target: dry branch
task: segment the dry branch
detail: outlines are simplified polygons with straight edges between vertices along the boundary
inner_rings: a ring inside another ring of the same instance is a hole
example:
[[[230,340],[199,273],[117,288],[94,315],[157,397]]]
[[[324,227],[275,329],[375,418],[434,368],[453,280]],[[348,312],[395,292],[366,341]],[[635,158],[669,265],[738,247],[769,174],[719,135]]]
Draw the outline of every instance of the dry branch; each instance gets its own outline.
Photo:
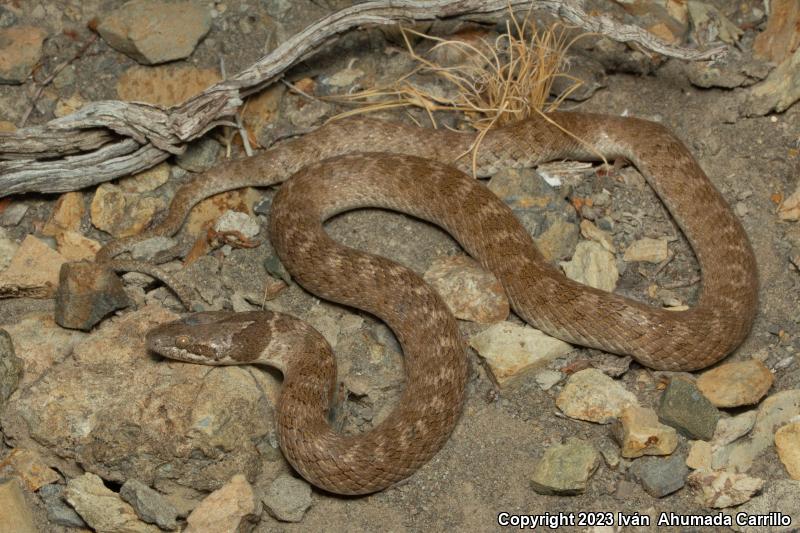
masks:
[[[199,137],[235,113],[245,97],[277,81],[287,69],[314,54],[339,34],[361,26],[392,25],[397,23],[458,17],[471,20],[495,20],[509,10],[529,9],[532,0],[383,0],[358,4],[331,14],[292,37],[244,71],[211,87],[177,106],[166,109],[153,105],[133,102],[107,101],[90,103],[74,114],[51,121],[44,125],[0,134],[0,161],[0,171],[0,197],[23,192],[59,192],[74,190],[144,170],[173,154],[182,152],[187,142]],[[720,47],[699,51],[667,44],[641,28],[618,23],[607,17],[586,14],[579,0],[535,0],[533,6],[588,31],[602,34],[620,42],[635,42],[647,49],[667,56],[691,60],[709,59],[723,53]]]

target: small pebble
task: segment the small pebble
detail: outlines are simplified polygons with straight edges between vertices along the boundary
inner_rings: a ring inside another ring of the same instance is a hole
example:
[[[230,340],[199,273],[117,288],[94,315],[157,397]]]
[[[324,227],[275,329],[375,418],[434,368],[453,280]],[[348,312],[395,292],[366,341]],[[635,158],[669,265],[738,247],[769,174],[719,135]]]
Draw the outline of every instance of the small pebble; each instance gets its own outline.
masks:
[[[268,492],[263,501],[269,514],[281,522],[300,522],[312,503],[310,484],[302,480],[286,474],[280,476],[273,481]]]
[[[774,380],[772,373],[762,362],[754,359],[724,364],[705,372],[699,376],[696,382],[697,387],[708,400],[717,407],[735,407],[755,404],[767,393]]]
[[[536,466],[530,483],[535,491],[541,494],[553,494],[568,495],[579,494],[585,491],[589,479],[598,467],[600,463],[599,454],[591,444],[580,439],[570,437],[565,444],[554,445],[546,449],[543,456]]]
[[[556,400],[556,406],[569,417],[600,423],[609,423],[620,416],[626,407],[638,405],[636,396],[625,388],[620,382],[614,380],[598,370],[589,367],[574,374],[569,379]]]
[[[800,480],[800,421],[784,425],[775,432],[775,444],[778,452],[778,456],[792,479]]]
[[[663,422],[677,429],[691,438],[696,439],[708,440],[712,438],[718,421],[720,417],[720,413],[712,403],[706,398],[702,394],[693,383],[681,378],[673,378],[662,395],[658,411],[658,415]]]
[[[629,470],[629,476],[634,480],[640,483],[647,493],[657,498],[661,498],[678,490],[685,485],[688,472],[688,468],[685,463],[685,458],[678,454],[666,458],[646,457],[635,461]]]

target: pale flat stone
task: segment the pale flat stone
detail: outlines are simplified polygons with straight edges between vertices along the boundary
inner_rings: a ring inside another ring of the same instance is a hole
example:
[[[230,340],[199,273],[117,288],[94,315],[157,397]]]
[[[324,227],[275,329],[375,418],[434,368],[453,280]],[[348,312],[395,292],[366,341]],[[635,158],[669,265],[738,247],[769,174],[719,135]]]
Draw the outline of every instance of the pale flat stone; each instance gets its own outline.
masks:
[[[509,303],[503,288],[495,276],[485,270],[471,258],[462,255],[440,258],[434,261],[430,268],[424,273],[424,279],[436,289],[452,313],[459,319],[482,323],[495,323],[506,319],[510,311]]]
[[[621,447],[621,456],[627,458],[634,458],[646,455],[670,455],[678,445],[677,433],[674,428],[659,423],[657,415],[653,409],[636,406],[628,406],[623,409],[620,416],[612,427],[612,433]]]
[[[688,467],[697,470],[702,469],[711,470],[712,458],[712,446],[709,442],[701,440],[690,441],[689,452],[686,459],[686,463]]]
[[[0,481],[0,531],[10,533],[39,533],[34,523],[32,512],[25,499],[23,492],[15,480],[10,480]]]
[[[781,220],[792,221],[800,220],[800,186],[795,192],[785,199],[782,202],[778,210],[778,215]]]
[[[625,408],[638,405],[636,396],[621,384],[596,369],[590,368],[577,372],[571,376],[556,400],[556,405],[563,413],[572,418],[601,423],[609,423],[614,419],[620,417]]]
[[[608,251],[612,253],[616,253],[616,247],[613,242],[613,238],[606,232],[597,227],[594,223],[587,219],[582,219],[580,225],[581,235],[585,238],[599,243]]]
[[[641,262],[660,263],[667,259],[668,255],[668,241],[664,239],[643,238],[633,242],[626,250],[623,259],[627,262]]]
[[[260,513],[260,506],[256,500],[251,486],[242,474],[237,474],[224,486],[208,495],[192,512],[187,518],[188,526],[183,533],[204,533],[208,532],[223,533],[236,533],[243,521],[254,519],[257,509]]]
[[[7,269],[0,273],[0,297],[16,297],[49,298],[55,294],[59,281],[59,272],[65,258],[34,236],[28,235],[23,241],[12,259]]]
[[[764,480],[746,475],[723,471],[714,471],[706,469],[700,469],[691,473],[687,479],[689,484],[698,494],[698,501],[708,508],[726,508],[742,504],[750,500],[754,494],[764,486]]]
[[[707,371],[700,375],[696,382],[697,387],[710,402],[718,407],[735,407],[755,404],[767,393],[774,380],[772,373],[761,361],[752,359],[743,361],[727,363]]]
[[[160,163],[160,164],[131,176],[119,180],[117,184],[123,191],[134,193],[142,193],[151,191],[156,189],[168,181],[170,174],[170,165],[165,162]]]
[[[312,504],[311,487],[306,481],[284,474],[275,479],[271,485],[268,492],[263,501],[270,515],[283,522],[300,522]]]
[[[545,366],[551,361],[568,353],[574,349],[571,345],[560,340],[548,336],[540,331],[528,326],[521,326],[507,322],[502,322],[488,328],[470,339],[469,344],[486,360],[496,380],[501,384],[507,383],[510,379],[525,372],[539,369]]]
[[[800,421],[782,426],[775,434],[775,444],[781,461],[792,479],[800,480]]]
[[[193,66],[163,65],[165,66],[149,67],[134,66],[125,71],[120,77],[117,83],[116,90],[119,97],[124,100],[140,101],[167,107],[179,104],[221,80],[219,73],[214,69],[199,69]]]
[[[712,445],[716,448],[722,447],[735,441],[749,432],[754,426],[758,412],[757,410],[751,410],[732,417],[724,418],[720,418],[714,433],[712,440]]]
[[[579,229],[575,224],[567,222],[563,220],[557,220],[540,235],[534,240],[537,248],[547,261],[557,261],[574,255],[578,253],[575,245],[578,245]]]
[[[72,231],[63,231],[56,236],[56,240],[58,252],[68,261],[93,261],[97,252],[101,249],[102,244],[95,240],[86,237],[79,233]]]
[[[609,292],[613,292],[619,278],[619,274],[614,255],[607,250],[599,243],[592,241],[583,241],[577,244],[574,255],[570,261],[560,263],[567,277],[580,283]]]

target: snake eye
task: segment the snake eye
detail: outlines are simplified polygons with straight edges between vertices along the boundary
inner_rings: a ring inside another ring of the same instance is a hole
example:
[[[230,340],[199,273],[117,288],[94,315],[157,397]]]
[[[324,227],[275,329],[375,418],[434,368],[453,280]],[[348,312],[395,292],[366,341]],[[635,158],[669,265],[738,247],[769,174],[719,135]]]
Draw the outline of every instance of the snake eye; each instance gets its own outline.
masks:
[[[188,346],[190,342],[190,338],[186,335],[182,335],[177,337],[175,342],[177,346],[182,348]]]

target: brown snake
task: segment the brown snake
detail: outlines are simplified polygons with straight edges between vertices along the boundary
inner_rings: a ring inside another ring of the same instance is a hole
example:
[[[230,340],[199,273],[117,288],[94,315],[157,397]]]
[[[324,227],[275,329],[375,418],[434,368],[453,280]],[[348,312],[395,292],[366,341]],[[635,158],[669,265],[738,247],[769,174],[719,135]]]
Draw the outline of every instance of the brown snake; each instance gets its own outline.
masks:
[[[443,227],[470,254],[502,282],[515,312],[529,324],[568,342],[633,356],[641,364],[660,369],[693,370],[715,363],[736,348],[747,335],[756,310],[758,285],[755,258],[741,225],[684,145],[661,125],[638,119],[560,112],[548,116],[608,158],[627,158],[640,170],[672,214],[693,247],[702,271],[702,288],[695,307],[675,313],[575,283],[544,261],[511,210],[478,182],[452,167],[469,170],[469,160],[453,163],[474,141],[474,134],[422,129],[361,118],[338,121],[249,159],[232,162],[205,173],[177,193],[165,222],[144,235],[113,242],[97,255],[106,262],[135,242],[153,235],[174,235],[195,203],[210,194],[241,187],[272,185],[294,175],[274,198],[270,223],[271,240],[285,266],[302,286],[321,297],[370,312],[390,325],[404,348],[407,385],[399,404],[387,419],[365,435],[347,436],[334,432],[325,418],[336,372],[326,343],[317,335],[301,340],[310,328],[292,318],[275,314],[201,314],[154,330],[149,337],[150,347],[166,356],[209,364],[268,363],[284,371],[285,382],[276,417],[281,446],[292,465],[309,481],[329,491],[354,495],[376,491],[410,475],[441,448],[459,418],[468,368],[456,322],[437,294],[413,272],[385,259],[344,247],[331,240],[321,227],[324,220],[343,211],[370,206],[405,212]],[[544,119],[533,119],[491,131],[479,145],[478,175],[490,175],[502,167],[520,167],[560,158],[595,159],[595,154]],[[287,350],[296,341],[296,352]]]

